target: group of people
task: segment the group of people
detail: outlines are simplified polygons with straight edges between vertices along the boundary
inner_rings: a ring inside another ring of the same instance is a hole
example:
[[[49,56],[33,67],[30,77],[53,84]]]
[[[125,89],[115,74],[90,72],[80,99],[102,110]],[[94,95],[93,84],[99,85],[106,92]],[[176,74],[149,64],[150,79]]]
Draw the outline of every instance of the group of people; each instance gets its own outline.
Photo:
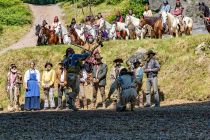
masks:
[[[88,109],[96,109],[101,104],[97,104],[97,96],[98,90],[100,90],[102,101],[101,103],[102,108],[107,108],[107,101],[112,101],[112,105],[116,108],[117,111],[125,111],[127,103],[130,103],[132,111],[136,105],[140,107],[144,106],[143,95],[141,92],[143,76],[144,72],[147,77],[146,86],[147,84],[146,95],[146,103],[145,107],[151,107],[151,89],[153,86],[155,98],[155,107],[159,107],[160,105],[158,89],[157,77],[160,66],[158,62],[154,57],[156,53],[151,50],[147,51],[147,60],[144,66],[138,59],[133,63],[134,69],[128,69],[122,66],[123,61],[121,58],[117,58],[113,61],[114,65],[110,75],[111,84],[108,96],[106,96],[107,74],[108,68],[106,64],[102,62],[103,58],[98,50],[96,52],[96,47],[90,51],[85,51],[80,54],[76,54],[72,48],[68,48],[64,59],[59,63],[56,72],[53,68],[53,64],[47,61],[44,66],[45,70],[43,71],[42,76],[36,68],[35,62],[30,62],[30,68],[25,73],[23,79],[15,64],[11,64],[7,79],[7,89],[9,97],[9,104],[8,111],[17,111],[21,110],[19,100],[22,84],[24,85],[24,94],[25,98],[24,103],[24,110],[28,111],[39,110],[41,109],[40,100],[40,89],[43,88],[44,102],[44,110],[53,109],[61,110],[64,109],[69,109],[76,111],[81,108]],[[91,104],[88,103],[87,94],[89,94],[86,90],[87,85],[92,89],[92,95]],[[55,104],[55,89],[57,89],[58,97],[58,102]],[[65,95],[65,102],[63,102],[62,96]]]

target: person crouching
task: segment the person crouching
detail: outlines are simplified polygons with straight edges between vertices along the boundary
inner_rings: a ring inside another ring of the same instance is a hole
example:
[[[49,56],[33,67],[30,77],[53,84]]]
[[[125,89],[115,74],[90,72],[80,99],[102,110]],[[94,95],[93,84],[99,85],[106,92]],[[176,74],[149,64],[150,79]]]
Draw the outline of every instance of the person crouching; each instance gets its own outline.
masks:
[[[48,109],[50,105],[51,110],[52,109],[56,108],[55,107],[54,95],[54,91],[55,75],[55,71],[52,69],[53,65],[49,62],[48,61],[45,65],[45,71],[43,72],[42,79],[42,85],[44,92],[44,110]],[[49,98],[49,103],[48,100],[48,96]]]
[[[129,71],[125,68],[123,68],[120,72],[120,74],[118,78],[113,82],[110,88],[110,89],[107,100],[108,98],[109,100],[111,96],[117,88],[118,87],[120,87],[120,92],[116,110],[117,111],[119,112],[126,111],[126,105],[127,103],[131,103],[131,111],[134,111],[134,109],[136,101],[137,93],[135,83],[135,78],[133,74],[134,73],[128,72]]]

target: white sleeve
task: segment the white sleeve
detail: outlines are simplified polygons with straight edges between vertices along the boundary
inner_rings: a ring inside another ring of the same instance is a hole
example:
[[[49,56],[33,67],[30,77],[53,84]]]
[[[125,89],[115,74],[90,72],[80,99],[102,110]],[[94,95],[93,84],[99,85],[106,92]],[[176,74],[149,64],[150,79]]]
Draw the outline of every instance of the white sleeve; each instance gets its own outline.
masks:
[[[24,83],[27,84],[27,80],[28,81],[30,77],[29,72],[29,71],[28,69],[25,73],[24,78]]]
[[[37,69],[36,71],[37,81],[40,82],[40,73]]]
[[[87,72],[85,71],[83,71],[83,76],[84,80],[87,80]]]

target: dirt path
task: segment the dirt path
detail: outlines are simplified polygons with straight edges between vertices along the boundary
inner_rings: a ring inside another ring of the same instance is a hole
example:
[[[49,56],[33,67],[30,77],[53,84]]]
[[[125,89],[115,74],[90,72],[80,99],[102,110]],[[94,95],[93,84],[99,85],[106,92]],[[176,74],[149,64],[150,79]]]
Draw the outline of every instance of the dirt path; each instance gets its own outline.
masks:
[[[31,47],[36,46],[36,42],[37,38],[35,35],[35,25],[40,24],[41,24],[44,19],[47,20],[47,21],[49,25],[53,22],[54,16],[58,16],[60,20],[62,16],[62,11],[59,7],[58,5],[53,5],[41,6],[33,5],[29,4],[29,6],[33,14],[34,19],[30,31],[21,39],[16,43],[12,45],[7,48],[6,48],[1,51],[0,50],[0,55],[4,54],[5,53],[10,50],[23,48],[26,47]]]
[[[25,112],[0,114],[0,139],[4,140],[9,139],[48,139],[52,140],[61,139],[63,140],[76,139],[107,140],[142,139],[151,139],[149,140],[157,139],[161,140],[176,139],[210,139],[210,103],[206,102],[207,103],[197,103],[167,106],[159,108],[155,108],[139,109],[134,112],[126,112],[120,113],[110,110],[82,111],[77,112],[65,111],[55,112],[57,111]]]

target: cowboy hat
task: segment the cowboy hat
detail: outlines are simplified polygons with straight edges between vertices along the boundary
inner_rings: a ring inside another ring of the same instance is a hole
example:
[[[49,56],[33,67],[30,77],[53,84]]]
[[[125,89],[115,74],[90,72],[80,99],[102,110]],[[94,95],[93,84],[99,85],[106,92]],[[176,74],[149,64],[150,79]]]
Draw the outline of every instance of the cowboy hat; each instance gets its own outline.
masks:
[[[152,50],[150,50],[145,54],[150,55],[151,54],[156,55],[156,53]]]
[[[119,58],[116,58],[113,62],[115,63],[120,62],[118,63],[123,63],[123,60],[122,59],[118,57]]]
[[[137,59],[136,58],[133,62],[133,64],[141,64],[141,62]]]
[[[53,64],[49,62],[46,62],[45,67],[46,68],[49,64],[52,68],[53,66]]]

